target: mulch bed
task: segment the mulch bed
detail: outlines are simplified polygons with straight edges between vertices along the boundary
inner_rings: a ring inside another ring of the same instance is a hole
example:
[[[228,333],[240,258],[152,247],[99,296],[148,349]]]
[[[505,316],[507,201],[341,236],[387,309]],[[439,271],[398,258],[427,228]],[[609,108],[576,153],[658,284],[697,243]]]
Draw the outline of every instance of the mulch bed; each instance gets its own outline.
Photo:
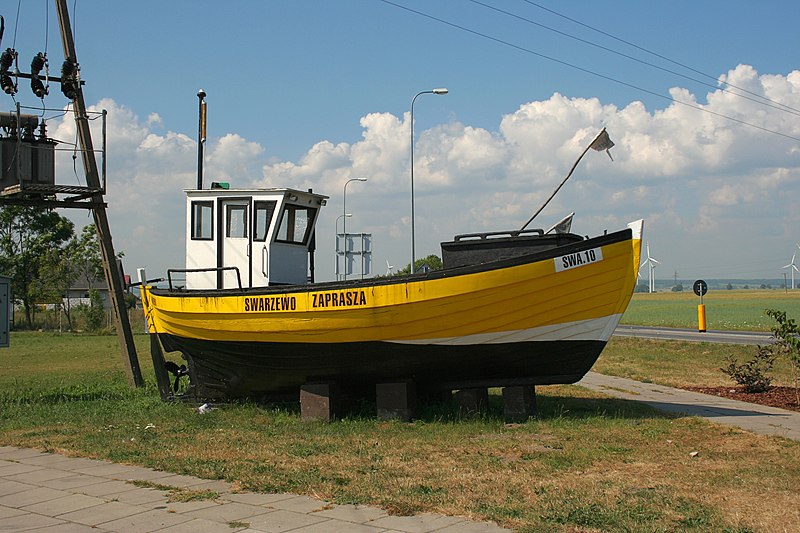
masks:
[[[769,390],[762,393],[745,393],[742,387],[732,387],[728,386],[716,387],[694,387],[684,386],[683,389],[727,398],[752,403],[785,409],[800,412],[800,405],[797,401],[797,396],[793,387],[771,387]]]

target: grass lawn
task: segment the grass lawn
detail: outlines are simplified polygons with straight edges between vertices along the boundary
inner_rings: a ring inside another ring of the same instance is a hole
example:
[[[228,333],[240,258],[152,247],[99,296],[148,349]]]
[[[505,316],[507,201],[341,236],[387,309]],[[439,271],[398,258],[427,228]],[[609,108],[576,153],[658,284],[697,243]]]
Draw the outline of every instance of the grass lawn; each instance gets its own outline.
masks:
[[[708,330],[736,330],[769,331],[774,322],[764,312],[768,307],[786,311],[789,317],[800,321],[800,290],[787,292],[776,290],[725,290],[723,291],[711,291],[703,297],[706,308],[707,326]],[[697,307],[701,300],[691,290],[682,292],[636,293],[622,319],[623,324],[685,328],[697,328]]]
[[[685,342],[643,339],[631,337],[613,337],[606,347],[592,370],[604,374],[618,376],[675,387],[686,386],[714,387],[724,385],[736,385],[729,377],[721,372],[719,368],[727,366],[729,357],[735,357],[740,364],[754,357],[756,346]],[[769,374],[773,377],[773,385],[782,386],[794,386],[790,366],[786,359],[776,359],[773,371]]]
[[[11,348],[0,352],[0,444],[36,447],[58,452],[155,467],[179,473],[230,480],[243,489],[307,494],[336,502],[377,505],[399,514],[427,511],[493,520],[519,531],[785,531],[800,524],[800,443],[773,437],[758,436],[698,419],[674,417],[632,402],[614,399],[573,386],[538,387],[539,417],[524,424],[504,425],[499,390],[491,394],[491,411],[479,418],[462,418],[449,404],[426,407],[418,420],[410,424],[380,422],[371,415],[373,405],[335,424],[301,423],[297,405],[263,406],[245,403],[226,405],[202,416],[186,405],[159,402],[142,335],[136,338],[148,386],[140,391],[127,388],[116,338],[14,332]],[[668,356],[655,346],[629,346],[626,338],[601,357],[601,364],[630,366],[637,350],[653,354],[653,362],[642,363],[636,375],[644,376]],[[695,353],[686,345],[685,361],[695,360],[695,370],[707,365],[707,346],[701,344]]]

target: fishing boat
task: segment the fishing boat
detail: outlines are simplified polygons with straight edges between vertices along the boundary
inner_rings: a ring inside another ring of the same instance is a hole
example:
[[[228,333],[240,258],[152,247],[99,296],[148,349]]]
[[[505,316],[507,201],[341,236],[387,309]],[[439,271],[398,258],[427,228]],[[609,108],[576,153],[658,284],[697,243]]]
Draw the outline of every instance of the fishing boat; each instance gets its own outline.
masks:
[[[141,294],[149,330],[167,352],[179,352],[189,365],[176,372],[176,363],[167,363],[176,373],[190,375],[189,396],[211,400],[293,394],[309,383],[335,383],[343,388],[397,382],[413,382],[418,389],[435,390],[569,383],[578,382],[596,361],[628,306],[638,275],[643,221],[590,238],[568,232],[571,218],[548,230],[532,229],[458,235],[441,244],[444,269],[406,275],[313,283],[313,236],[319,213],[328,198],[312,192],[289,189],[234,189],[214,187],[186,190],[187,268],[168,272],[168,287],[143,286]]]

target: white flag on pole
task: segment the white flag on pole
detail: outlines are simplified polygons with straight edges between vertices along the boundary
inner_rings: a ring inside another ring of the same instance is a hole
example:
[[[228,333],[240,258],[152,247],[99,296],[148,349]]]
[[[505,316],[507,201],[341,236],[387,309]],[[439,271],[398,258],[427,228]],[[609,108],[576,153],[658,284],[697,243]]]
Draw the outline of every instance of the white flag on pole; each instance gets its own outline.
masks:
[[[603,129],[594,140],[590,146],[593,149],[597,151],[606,151],[606,152],[613,162],[613,158],[609,151],[615,144],[611,140],[605,128]]]

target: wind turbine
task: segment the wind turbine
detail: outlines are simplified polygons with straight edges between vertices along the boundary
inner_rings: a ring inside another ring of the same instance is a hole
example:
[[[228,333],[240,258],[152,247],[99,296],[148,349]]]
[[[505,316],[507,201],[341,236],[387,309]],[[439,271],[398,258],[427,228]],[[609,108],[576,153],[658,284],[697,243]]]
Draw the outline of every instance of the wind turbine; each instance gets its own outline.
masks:
[[[795,271],[800,272],[799,268],[795,264],[795,260],[797,252],[795,252],[792,257],[791,261],[789,264],[782,267],[784,269],[790,269],[791,277],[791,287],[794,291],[795,287]],[[800,248],[800,246],[797,247]]]
[[[649,293],[655,292],[655,283],[654,272],[656,265],[660,264],[660,262],[653,258],[650,254],[650,247],[648,242],[646,247],[647,251],[647,259],[640,264],[640,268],[647,264],[649,269]]]

